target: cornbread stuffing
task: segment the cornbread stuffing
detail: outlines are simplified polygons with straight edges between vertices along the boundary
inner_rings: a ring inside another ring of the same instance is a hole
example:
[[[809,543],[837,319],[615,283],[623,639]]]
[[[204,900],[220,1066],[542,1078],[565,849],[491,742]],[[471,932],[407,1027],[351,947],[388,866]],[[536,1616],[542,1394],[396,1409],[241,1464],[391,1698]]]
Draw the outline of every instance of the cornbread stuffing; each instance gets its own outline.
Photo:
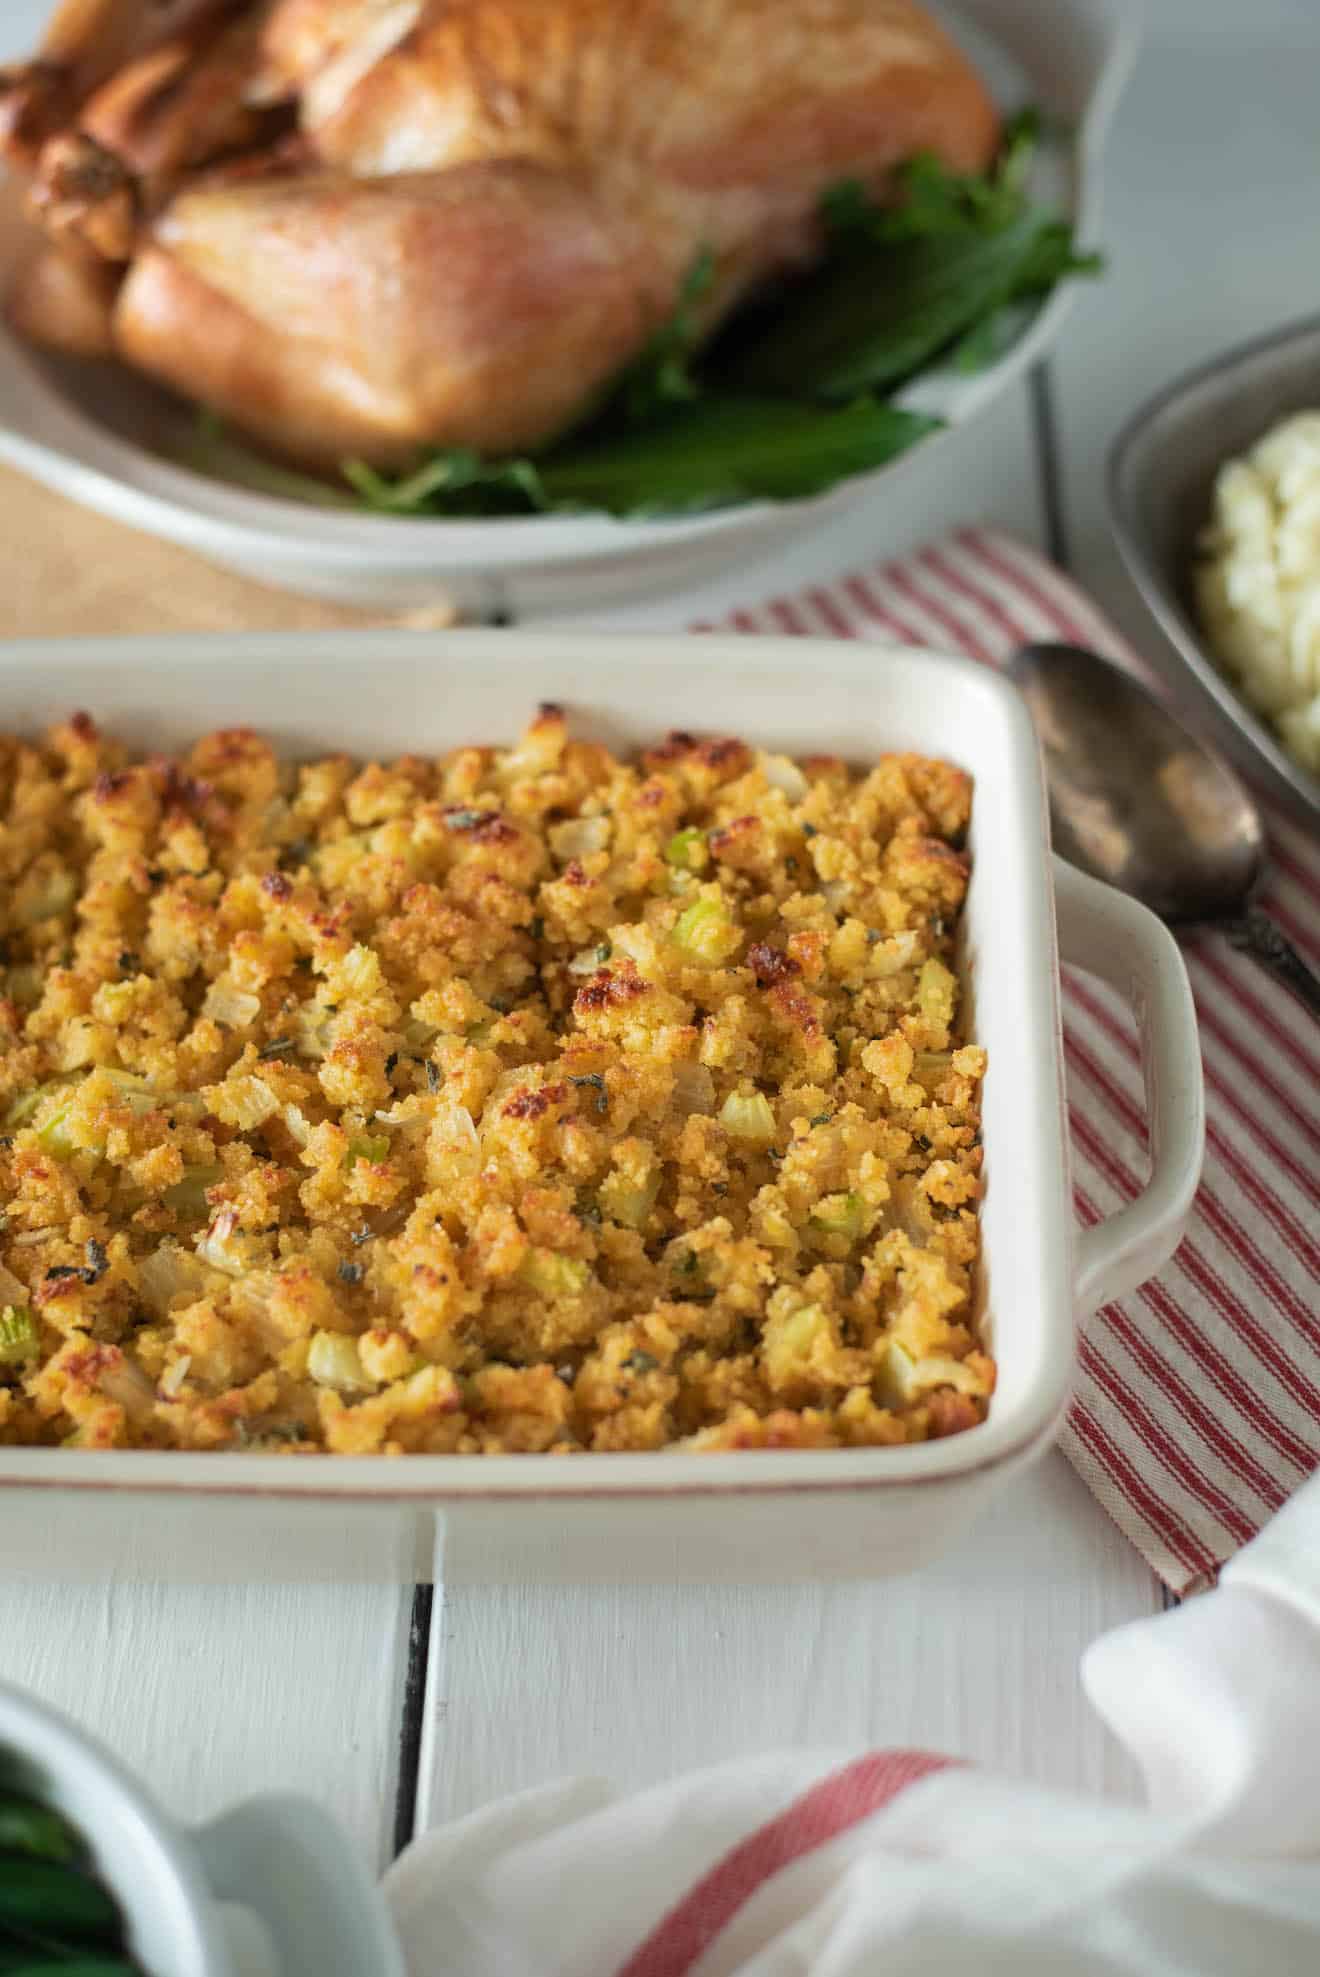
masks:
[[[793,762],[732,740],[673,735],[632,762],[570,735],[561,709],[545,706],[516,746],[362,765],[342,756],[292,766],[248,730],[212,733],[181,757],[140,760],[81,713],[34,744],[0,738],[0,1441],[49,1445],[465,1453],[898,1444],[962,1431],[983,1419],[995,1369],[975,1335],[970,1293],[978,1251],[982,1050],[962,1038],[952,943],[968,880],[969,778],[946,763],[894,754],[861,776],[833,757]]]

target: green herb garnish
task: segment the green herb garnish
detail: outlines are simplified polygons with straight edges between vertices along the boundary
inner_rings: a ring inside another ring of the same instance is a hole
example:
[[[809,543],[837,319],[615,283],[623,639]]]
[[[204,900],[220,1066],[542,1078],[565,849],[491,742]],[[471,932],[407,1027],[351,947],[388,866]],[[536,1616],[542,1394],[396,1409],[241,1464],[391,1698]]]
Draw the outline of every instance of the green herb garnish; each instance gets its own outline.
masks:
[[[0,1750],[0,1970],[21,1977],[39,1977],[39,1973],[64,1973],[66,1977],[134,1977],[139,1969],[127,1952],[122,1914],[115,1899],[96,1877],[88,1849],[74,1827],[38,1797],[39,1783],[18,1754]]]

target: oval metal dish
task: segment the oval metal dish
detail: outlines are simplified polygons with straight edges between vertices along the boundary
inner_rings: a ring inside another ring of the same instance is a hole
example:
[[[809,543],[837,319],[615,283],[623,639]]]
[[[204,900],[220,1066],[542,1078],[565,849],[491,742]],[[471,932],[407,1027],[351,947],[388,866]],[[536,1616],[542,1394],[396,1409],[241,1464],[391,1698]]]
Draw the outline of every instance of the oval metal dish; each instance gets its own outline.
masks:
[[[1197,537],[1209,515],[1215,475],[1225,460],[1249,450],[1274,423],[1294,413],[1320,407],[1320,318],[1312,318],[1237,348],[1175,382],[1138,410],[1116,441],[1110,455],[1109,498],[1111,520],[1127,569],[1166,638],[1143,649],[1165,676],[1177,700],[1257,785],[1313,830],[1320,826],[1320,783],[1288,755],[1274,731],[1243,700],[1210,658],[1198,628],[1189,590]]]

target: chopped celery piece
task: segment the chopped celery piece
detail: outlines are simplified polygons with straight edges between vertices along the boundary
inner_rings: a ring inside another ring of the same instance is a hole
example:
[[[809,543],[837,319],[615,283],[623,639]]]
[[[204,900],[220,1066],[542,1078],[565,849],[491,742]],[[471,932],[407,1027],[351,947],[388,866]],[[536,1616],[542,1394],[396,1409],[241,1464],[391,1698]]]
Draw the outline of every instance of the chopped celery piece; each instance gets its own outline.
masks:
[[[766,1364],[773,1385],[780,1386],[809,1368],[818,1342],[830,1343],[830,1322],[821,1305],[809,1304],[767,1321],[764,1328],[763,1343]]]
[[[23,1126],[36,1112],[45,1098],[66,1088],[75,1081],[72,1077],[64,1076],[43,1083],[21,1094],[12,1101],[4,1119],[4,1125],[7,1131]]]
[[[134,1110],[151,1110],[159,1101],[148,1079],[141,1075],[123,1071],[112,1067],[101,1067],[104,1075],[117,1089]]]
[[[549,1298],[574,1298],[581,1295],[592,1277],[590,1267],[586,1262],[542,1248],[532,1248],[525,1255],[519,1267],[519,1276],[534,1289]]]
[[[72,1107],[70,1103],[63,1106],[38,1130],[37,1137],[43,1149],[57,1160],[70,1160],[78,1149],[67,1130],[67,1121]]]
[[[696,901],[683,912],[674,928],[674,942],[691,958],[705,965],[716,966],[730,957],[741,944],[742,934],[732,920],[724,901],[719,898],[703,898]]]
[[[19,917],[23,924],[32,925],[63,914],[73,903],[77,895],[77,881],[73,874],[61,868],[49,877],[39,891],[25,905]]]
[[[656,1171],[649,1175],[641,1185],[634,1185],[618,1173],[610,1174],[602,1184],[599,1191],[600,1206],[614,1221],[635,1230],[643,1227],[652,1212],[660,1190],[660,1173]]]
[[[344,1165],[350,1170],[361,1160],[375,1165],[387,1159],[390,1149],[390,1142],[387,1135],[362,1135],[350,1139]]]
[[[317,1384],[338,1389],[368,1391],[375,1384],[366,1373],[361,1361],[357,1339],[350,1336],[319,1331],[312,1339],[308,1357],[308,1373]]]
[[[103,1020],[117,1024],[124,1022],[127,1018],[137,995],[136,985],[132,980],[112,983],[105,983],[97,990],[94,1000],[94,1013]]]
[[[166,1190],[161,1198],[165,1206],[180,1214],[201,1216],[210,1212],[205,1192],[223,1178],[223,1170],[218,1164],[204,1164],[186,1170],[183,1179]]]
[[[938,957],[930,957],[923,963],[918,978],[916,996],[919,1012],[929,1021],[945,1029],[951,1026],[955,1012],[957,993],[957,979]]]
[[[0,1365],[16,1365],[35,1357],[40,1349],[36,1323],[30,1307],[23,1305],[8,1305],[0,1315]]]
[[[864,1203],[858,1194],[850,1192],[823,1197],[809,1218],[810,1227],[820,1234],[841,1238],[850,1243],[855,1242],[863,1232],[864,1218]]]
[[[732,1137],[763,1143],[770,1143],[775,1138],[776,1126],[774,1114],[767,1098],[761,1093],[746,1095],[734,1093],[727,1098],[719,1114],[719,1121]]]
[[[705,866],[708,858],[705,835],[699,828],[686,828],[674,834],[667,845],[665,857],[669,864],[684,870],[697,870]]]

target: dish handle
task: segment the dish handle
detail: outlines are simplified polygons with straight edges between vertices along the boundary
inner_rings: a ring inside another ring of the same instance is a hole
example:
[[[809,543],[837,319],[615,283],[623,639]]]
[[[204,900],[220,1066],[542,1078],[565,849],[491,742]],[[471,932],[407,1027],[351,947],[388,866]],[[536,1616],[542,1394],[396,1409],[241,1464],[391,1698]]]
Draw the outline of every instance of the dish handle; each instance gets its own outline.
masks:
[[[1056,856],[1054,866],[1060,960],[1096,975],[1119,992],[1133,1010],[1138,1025],[1151,1144],[1151,1173],[1145,1189],[1127,1206],[1080,1234],[1077,1253],[1076,1306],[1079,1319],[1146,1282],[1172,1256],[1182,1237],[1200,1179],[1205,1137],[1204,1086],[1196,1013],[1184,960],[1173,936],[1156,916],[1126,895],[1087,876]]]
[[[194,1834],[215,1899],[249,1911],[261,1921],[276,1952],[279,1977],[400,1977],[406,1977],[404,1962],[382,1894],[334,1822],[312,1801],[291,1795],[263,1797],[241,1804]]]

